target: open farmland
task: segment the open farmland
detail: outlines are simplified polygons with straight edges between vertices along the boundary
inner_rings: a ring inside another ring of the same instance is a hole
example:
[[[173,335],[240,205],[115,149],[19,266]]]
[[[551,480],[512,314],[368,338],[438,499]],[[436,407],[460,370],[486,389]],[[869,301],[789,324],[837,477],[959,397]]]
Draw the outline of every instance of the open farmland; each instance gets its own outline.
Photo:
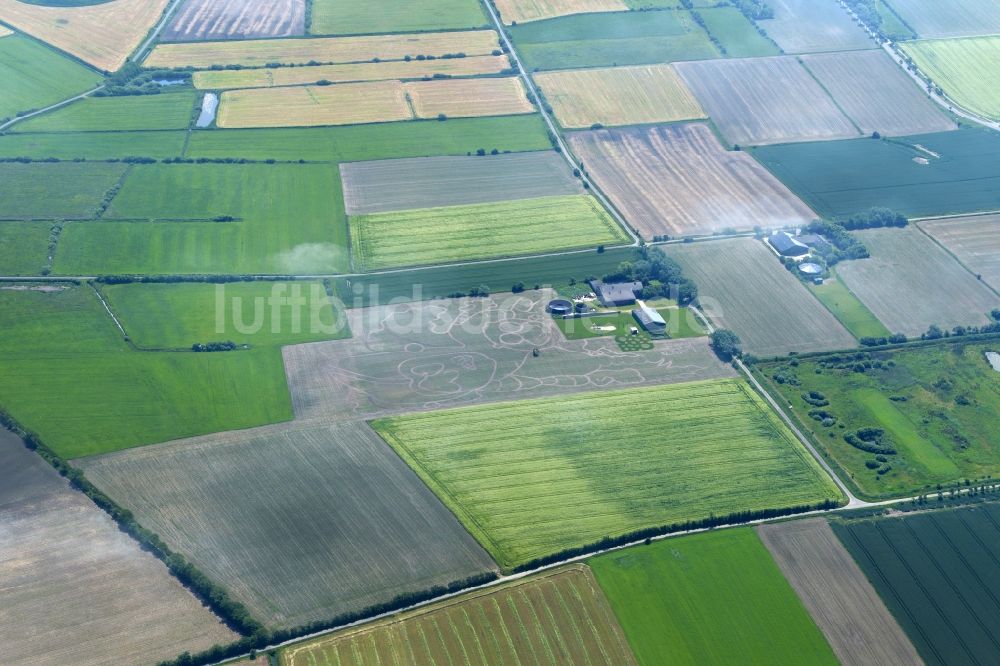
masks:
[[[598,124],[609,126],[671,122],[705,117],[704,111],[670,64],[627,67],[550,72],[538,74],[535,78],[561,125],[567,128],[583,128]]]
[[[892,336],[892,332],[853,294],[836,274],[835,267],[831,272],[831,276],[820,285],[812,284],[807,285],[811,293],[816,296],[858,340],[865,337],[879,338]]]
[[[996,349],[996,344],[957,341],[885,352],[871,352],[803,359],[797,367],[777,362],[760,367],[761,379],[785,399],[802,427],[846,473],[845,477],[866,496],[881,498],[928,492],[938,484],[995,476],[1000,468],[1000,448],[995,435],[1000,424],[1000,375],[987,362],[984,352]],[[866,435],[869,441],[858,439],[856,434],[871,427],[884,432]]]
[[[933,323],[947,330],[957,326],[981,325],[989,322],[988,312],[1000,306],[1000,296],[981,283],[949,254],[916,228],[902,229],[877,229],[858,232],[857,237],[869,248],[871,259],[845,262],[838,266],[838,274],[847,286],[891,331],[904,333],[908,336],[919,336]]]
[[[0,275],[37,275],[48,265],[48,247],[53,224],[48,222],[35,222],[9,221],[0,223],[0,247],[4,247],[4,252],[0,259]]]
[[[811,615],[823,632],[841,664],[921,664],[921,659],[907,637],[849,553],[837,539],[826,520],[818,518],[763,525],[756,529],[761,539]]]
[[[621,391],[608,391],[414,414],[373,421],[373,428],[407,461],[503,567],[508,568],[635,530],[723,515],[737,511],[805,505],[839,497],[834,485],[751,388],[739,380],[717,380]]]
[[[187,129],[190,123],[197,96],[193,91],[181,91],[155,95],[110,97],[89,97],[55,111],[29,119],[15,126],[15,131],[48,133],[53,132],[120,131]],[[139,145],[133,147],[133,153],[142,152]]]
[[[140,523],[151,529],[249,608],[250,613],[270,626],[291,627],[361,609],[406,594],[457,581],[495,568],[487,555],[417,477],[365,423],[340,423],[333,425],[299,424],[223,434],[79,461],[91,481],[135,514]],[[247,492],[253,487],[266,488],[268,492]]]
[[[647,238],[657,235],[679,236],[708,234],[729,228],[748,229],[756,225],[789,226],[804,224],[813,219],[814,213],[746,153],[725,151],[706,124],[686,125],[572,133],[569,138],[572,149],[596,183],[636,230]]]
[[[317,664],[339,664],[345,666],[362,666],[369,663],[381,663],[494,665],[530,663],[544,665],[604,663],[626,666],[636,663],[618,623],[587,566],[577,564],[499,587],[475,592],[424,608],[284,649],[278,661],[284,666],[313,666]]]
[[[866,134],[877,132],[884,136],[894,136],[949,131],[957,128],[954,122],[945,115],[892,59],[882,51],[854,51],[801,56],[805,65],[849,118]]]
[[[568,195],[509,201],[359,215],[349,217],[354,269],[365,271],[391,267],[422,265],[506,256],[524,255],[557,250],[572,249],[627,242],[626,234],[594,198],[587,195]]]
[[[0,578],[0,614],[4,628],[4,660],[10,663],[28,663],[44,666],[152,663],[173,658],[184,650],[196,652],[238,638],[169,574],[165,566],[120,530],[107,515],[69,485],[58,473],[8,431],[0,429]]]
[[[8,28],[4,26],[0,25],[0,38],[10,36],[14,34],[14,32]]]
[[[583,189],[579,181],[573,177],[562,157],[553,151],[543,151],[477,157],[451,156],[345,163],[340,167],[346,211],[349,215],[490,202],[582,193]]]
[[[489,30],[473,31],[321,38],[286,40],[261,40],[209,42],[158,45],[143,64],[147,67],[191,67],[204,69],[216,65],[266,66],[270,63],[293,64],[303,65],[313,61],[324,63],[353,63],[379,60],[403,60],[406,56],[415,57],[422,55],[440,57],[448,54],[487,55],[500,48],[497,33]]]
[[[417,32],[427,30],[464,29],[481,27],[490,24],[483,9],[477,0],[421,0],[417,3],[406,0],[380,0],[375,8],[368,3],[337,0],[312,0],[310,30],[312,34],[336,34],[340,35],[409,32]]]
[[[19,35],[4,37],[0,43],[0,69],[3,73],[3,79],[0,83],[0,119],[12,117],[19,113],[45,107],[80,93],[97,85],[100,80],[99,76],[81,65],[26,37]]]
[[[707,6],[698,9],[698,13],[705,22],[705,30],[720,43],[719,50],[725,57],[736,58],[761,57],[779,55],[781,52],[773,40],[759,32],[756,26],[736,7],[712,3],[711,0],[699,0]]]
[[[174,13],[170,23],[160,36],[163,41],[177,41],[281,37],[303,34],[305,29],[305,10],[306,0],[185,0],[180,9]]]
[[[909,217],[962,214],[1000,210],[1000,134],[966,126],[956,131],[913,136],[891,141],[865,139],[757,147],[752,154],[818,213],[826,217],[848,216],[875,207],[888,207]]]
[[[973,113],[995,120],[1000,118],[1000,36],[974,38],[920,41],[905,43],[901,47],[906,54],[911,57],[920,69],[958,105]]]
[[[774,356],[796,352],[851,348],[857,345],[855,338],[812,296],[801,282],[784,268],[764,243],[753,239],[733,239],[671,246],[667,251],[669,256],[680,262],[685,272],[699,287],[699,298],[703,311],[719,327],[733,330],[741,337],[745,351],[760,356]]]
[[[978,275],[995,290],[1000,290],[1000,215],[987,215],[974,217],[931,220],[920,223],[920,228],[932,237],[974,273]]]
[[[758,22],[786,53],[809,53],[821,51],[840,51],[875,48],[875,44],[861,27],[855,24],[845,9],[835,0],[769,0],[768,5],[774,10],[775,18]]]
[[[505,24],[510,25],[574,14],[627,11],[629,8],[623,0],[497,0],[496,5]]]
[[[40,3],[28,3],[17,0],[0,0],[0,16],[7,23],[20,30],[75,56],[99,69],[110,71],[118,70],[160,17],[169,0],[117,0],[84,6],[75,6],[81,3],[50,3],[54,6],[44,6]]]
[[[949,0],[945,3],[934,0],[889,0],[888,4],[923,38],[940,38],[988,35],[1000,33],[1000,15],[993,0]]]
[[[101,163],[93,164],[77,163],[1,163],[0,168],[0,219],[56,219],[60,218],[81,219],[93,217],[105,194],[119,181],[127,167],[123,164]]]
[[[642,666],[754,663],[804,663],[833,666],[837,662],[829,646],[756,535],[748,528],[674,538],[596,557],[589,562]]]
[[[633,387],[735,376],[735,371],[715,358],[704,338],[657,342],[651,351],[623,352],[612,338],[568,341],[544,308],[556,294],[550,290],[531,290],[522,294],[419,302],[347,310],[351,339],[286,347],[283,352],[297,418],[365,419],[405,412],[512,399],[559,395],[590,390]],[[412,299],[414,286],[419,290],[421,277],[404,273],[407,292]],[[355,295],[348,285],[344,297],[377,300],[377,294]],[[558,264],[562,257],[552,257],[544,262]],[[564,280],[574,275],[567,268]],[[509,274],[508,283],[518,278]]]
[[[930,665],[990,663],[1000,649],[1000,587],[1000,566],[997,561],[995,545],[1000,536],[1000,507],[996,504],[985,504],[978,507],[921,513],[897,518],[851,520],[833,523],[834,529],[908,634],[925,662]]]
[[[412,116],[402,84],[396,81],[351,83],[328,86],[300,86],[276,88],[263,88],[225,91],[221,97],[216,124],[222,128],[280,127],[356,124],[408,120]]]
[[[64,160],[86,159],[93,160],[121,159],[140,153],[144,156],[156,159],[179,157],[183,151],[187,131],[138,131],[134,132],[24,133],[15,133],[0,135],[0,157],[54,158]]]
[[[752,145],[849,138],[857,137],[860,133],[808,71],[793,57],[762,58],[678,63],[676,67],[684,80],[725,137],[732,143],[739,145]]]
[[[331,65],[200,71],[194,73],[193,82],[197,88],[210,90],[244,88],[276,87],[305,84],[314,84],[322,80],[337,83],[406,79],[417,79],[430,78],[436,75],[464,76],[500,73],[510,68],[509,58],[505,55],[497,56],[488,55],[459,58],[436,58],[432,60],[389,61]]]
[[[424,119],[437,118],[441,116],[456,117],[510,115],[533,113],[537,110],[526,96],[524,85],[519,77],[489,78],[442,80],[410,82],[403,84],[415,116]]]

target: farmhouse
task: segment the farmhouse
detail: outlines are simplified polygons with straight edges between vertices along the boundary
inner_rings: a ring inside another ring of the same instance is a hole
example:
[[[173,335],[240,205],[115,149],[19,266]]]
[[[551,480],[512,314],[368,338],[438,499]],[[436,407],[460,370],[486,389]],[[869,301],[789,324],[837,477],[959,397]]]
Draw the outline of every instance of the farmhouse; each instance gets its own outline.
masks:
[[[607,306],[628,305],[636,302],[636,293],[641,291],[643,287],[642,282],[614,283],[604,283],[598,280],[590,281],[590,285],[602,305]]]
[[[772,247],[782,256],[795,257],[802,256],[809,253],[809,247],[788,233],[782,231],[772,235],[768,240]]]
[[[654,309],[650,307],[640,300],[637,300],[636,303],[638,307],[632,311],[633,316],[643,328],[650,334],[661,335],[666,332],[666,323],[662,316]]]

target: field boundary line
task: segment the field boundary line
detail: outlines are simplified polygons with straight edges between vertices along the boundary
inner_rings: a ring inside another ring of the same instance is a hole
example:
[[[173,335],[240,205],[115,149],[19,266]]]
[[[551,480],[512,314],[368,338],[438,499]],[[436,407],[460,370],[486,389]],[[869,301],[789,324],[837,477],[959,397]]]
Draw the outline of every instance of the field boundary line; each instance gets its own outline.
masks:
[[[942,243],[932,234],[927,231],[918,223],[913,225],[919,232],[926,236],[929,240],[940,248],[963,268],[971,274],[977,281],[985,286],[996,295],[1000,297],[1000,292],[989,283],[981,278],[981,274],[976,272],[964,262],[949,248]],[[967,216],[955,216],[950,218],[931,218],[924,221],[933,221],[937,219],[958,219]],[[983,217],[992,213],[982,213]]]
[[[105,88],[105,84],[101,83],[96,87],[75,96],[56,103],[47,107],[16,117],[0,125],[0,132],[4,131],[16,124],[28,119],[53,111],[77,101],[88,97]]]

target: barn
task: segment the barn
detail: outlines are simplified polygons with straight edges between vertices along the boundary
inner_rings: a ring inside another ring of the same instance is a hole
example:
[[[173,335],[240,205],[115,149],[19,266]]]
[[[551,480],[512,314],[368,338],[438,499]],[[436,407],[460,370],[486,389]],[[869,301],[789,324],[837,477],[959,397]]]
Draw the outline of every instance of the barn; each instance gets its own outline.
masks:
[[[637,308],[632,311],[633,316],[643,329],[649,333],[655,335],[662,335],[666,333],[666,323],[662,316],[654,309],[647,305],[642,300],[636,300]]]
[[[636,302],[638,293],[643,289],[642,283],[637,281],[624,283],[605,283],[598,280],[590,281],[590,285],[601,304],[607,307],[632,304]]]
[[[772,235],[768,240],[771,245],[780,255],[790,257],[796,257],[803,256],[809,253],[809,247],[795,238],[791,234],[782,231]]]

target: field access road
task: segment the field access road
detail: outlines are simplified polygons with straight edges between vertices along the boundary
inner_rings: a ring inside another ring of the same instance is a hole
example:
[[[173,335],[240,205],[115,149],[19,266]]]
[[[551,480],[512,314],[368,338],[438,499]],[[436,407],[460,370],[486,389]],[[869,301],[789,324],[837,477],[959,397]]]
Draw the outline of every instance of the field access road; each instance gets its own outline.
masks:
[[[175,11],[181,3],[181,0],[172,0],[164,11],[159,21],[147,36],[145,40],[132,53],[131,60],[137,63],[141,63],[150,47],[160,34]]]
[[[0,126],[0,132],[1,132],[22,121],[57,109],[61,107],[90,96],[100,90],[104,89],[105,85],[101,84],[94,88],[70,98],[44,108],[16,117],[1,125]]]

